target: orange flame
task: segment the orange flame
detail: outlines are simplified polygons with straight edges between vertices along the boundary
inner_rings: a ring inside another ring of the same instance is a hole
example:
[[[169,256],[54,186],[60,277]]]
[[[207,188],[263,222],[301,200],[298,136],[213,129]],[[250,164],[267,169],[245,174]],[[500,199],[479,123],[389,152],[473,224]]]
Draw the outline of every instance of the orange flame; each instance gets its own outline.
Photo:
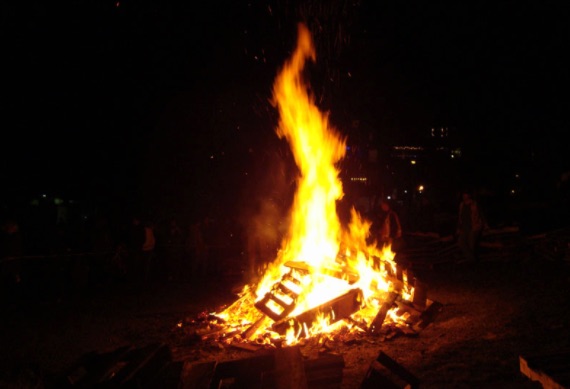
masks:
[[[294,310],[288,315],[291,317],[320,305],[354,288],[360,288],[364,296],[364,307],[358,313],[358,318],[367,321],[373,319],[381,303],[381,295],[395,287],[385,276],[395,272],[394,255],[388,246],[381,249],[367,243],[371,223],[362,219],[354,209],[348,230],[343,229],[336,211],[336,202],[342,198],[343,190],[336,165],[344,156],[346,148],[345,140],[329,125],[328,115],[320,112],[303,81],[302,73],[307,60],[316,61],[315,49],[308,29],[300,23],[298,30],[297,48],[275,80],[273,91],[273,102],[279,112],[280,120],[276,131],[278,136],[287,139],[300,172],[296,194],[293,203],[290,226],[276,258],[269,266],[254,293],[250,286],[246,286],[239,300],[217,315],[227,321],[229,326],[244,326],[267,320],[254,306],[290,270],[285,264],[290,261],[303,262],[310,270],[309,274],[298,274],[301,284]],[[286,344],[293,344],[303,331],[306,338],[317,332],[326,332],[331,318],[318,317],[319,323],[296,333],[291,329],[286,336]],[[357,280],[352,282],[328,275],[332,271],[357,274]],[[261,325],[257,332],[271,333],[270,327]],[[381,258],[381,266],[375,265],[373,257]],[[269,307],[279,314],[282,307]],[[285,301],[288,296],[280,296]],[[291,289],[299,286],[291,285]]]

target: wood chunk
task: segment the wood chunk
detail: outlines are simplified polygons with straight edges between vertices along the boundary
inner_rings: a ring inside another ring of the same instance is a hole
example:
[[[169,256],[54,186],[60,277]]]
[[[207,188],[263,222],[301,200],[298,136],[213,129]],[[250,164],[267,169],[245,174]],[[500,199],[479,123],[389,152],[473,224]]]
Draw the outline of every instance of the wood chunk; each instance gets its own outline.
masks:
[[[180,385],[180,389],[209,389],[210,385],[217,363],[216,361],[207,361],[205,362],[184,362],[181,374]]]
[[[321,388],[325,389],[340,388],[343,377],[343,370],[345,366],[343,355],[327,354],[314,359],[305,360],[305,372],[307,379],[307,384],[310,389],[317,389]]]
[[[377,314],[374,319],[369,326],[368,331],[373,334],[378,334],[386,317],[387,313],[392,307],[398,296],[398,294],[394,292],[390,292],[387,299],[385,300]]]
[[[417,332],[419,332],[429,325],[429,324],[433,322],[438,313],[443,309],[443,306],[440,302],[432,301],[429,305],[427,309],[421,314],[418,322],[413,325],[413,329]]]
[[[413,304],[417,307],[421,309],[425,309],[427,301],[427,291],[428,287],[426,283],[423,282],[416,278],[414,281],[414,285]]]
[[[151,344],[151,345],[138,349],[132,353],[132,356],[126,360],[127,366],[113,377],[113,381],[117,382],[124,386],[131,385],[140,387],[143,383],[148,382],[156,376],[172,360],[170,350],[166,345],[160,344]]]
[[[248,340],[252,340],[259,328],[266,325],[268,318],[264,316],[263,317],[259,319],[254,323],[246,330],[241,334],[243,338]]]
[[[254,388],[259,387],[262,381],[262,377],[264,372],[270,371],[275,369],[275,360],[273,351],[248,358],[228,361],[218,363],[210,384],[212,388],[224,387],[225,383],[232,383],[233,387],[240,388]]]
[[[255,352],[259,350],[264,347],[261,345],[254,344],[250,343],[246,343],[234,342],[230,345],[233,347],[239,349],[248,351]]]
[[[303,356],[298,346],[293,347],[288,347],[276,350],[275,355],[275,369],[262,373],[260,388],[275,389],[287,389],[292,388],[307,389],[307,382],[304,369]]]
[[[391,389],[419,389],[419,381],[414,375],[383,352],[380,352],[376,360],[372,362],[367,374],[360,387],[362,389],[382,388]]]
[[[170,350],[165,344],[151,344],[140,348],[122,347],[107,354],[90,353],[66,375],[66,387],[70,386],[84,389],[97,388],[154,388],[177,388],[179,383],[179,376],[182,365],[173,362]]]

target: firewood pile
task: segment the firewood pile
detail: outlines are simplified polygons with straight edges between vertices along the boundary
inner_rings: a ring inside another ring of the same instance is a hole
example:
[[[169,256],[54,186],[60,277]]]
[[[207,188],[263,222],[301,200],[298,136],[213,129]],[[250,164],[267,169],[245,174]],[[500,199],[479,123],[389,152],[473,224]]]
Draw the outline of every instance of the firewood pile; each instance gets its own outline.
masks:
[[[307,357],[301,345],[262,351],[251,356],[222,361],[213,360],[197,361],[174,361],[169,347],[163,344],[151,344],[143,347],[124,346],[105,353],[87,353],[60,376],[43,386],[50,388],[89,389],[105,388],[168,389],[258,388],[262,389],[285,388],[314,389],[341,388],[345,363],[343,355],[329,352],[320,354],[315,357]],[[419,381],[415,375],[380,350],[377,358],[370,362],[368,369],[360,384],[361,389],[384,387],[389,388],[419,388]]]
[[[334,311],[349,324],[335,331],[301,339],[296,345],[285,345],[283,338],[274,339],[269,336],[250,337],[247,333],[256,330],[255,323],[246,330],[238,333],[224,325],[220,318],[207,312],[182,320],[172,331],[174,348],[163,344],[153,344],[139,347],[127,346],[103,353],[90,353],[82,357],[59,377],[54,387],[75,389],[108,388],[251,388],[339,388],[343,380],[344,358],[356,344],[366,344],[370,347],[378,347],[383,343],[400,335],[415,336],[433,321],[442,308],[441,303],[427,299],[427,286],[416,279],[414,300],[410,301],[402,299],[398,293],[391,293],[379,309],[372,323],[366,326],[350,318],[351,314],[359,309],[360,289],[354,289],[343,295],[332,299],[327,303],[285,321],[278,317],[266,315],[263,320],[275,320],[274,331],[283,333],[287,324],[293,322],[301,325],[314,319],[317,313],[329,310]],[[414,376],[384,353],[380,353],[376,361],[367,361],[370,365],[366,376],[362,376],[362,388],[376,387],[380,384],[392,383],[392,387],[417,387],[417,381]],[[407,318],[402,322],[385,321],[389,310],[393,310],[395,315]],[[260,302],[258,309],[265,313],[264,305]]]

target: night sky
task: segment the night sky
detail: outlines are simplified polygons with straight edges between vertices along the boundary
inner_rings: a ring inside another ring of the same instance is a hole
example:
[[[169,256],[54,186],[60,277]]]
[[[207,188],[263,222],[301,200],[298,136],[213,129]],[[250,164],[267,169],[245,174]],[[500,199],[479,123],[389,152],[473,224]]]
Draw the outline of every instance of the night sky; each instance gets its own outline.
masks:
[[[154,1],[77,0],[52,2],[4,2],[1,8],[3,75],[2,133],[0,174],[3,180],[3,198],[25,198],[43,193],[107,202],[152,202],[181,208],[220,202],[219,192],[233,199],[243,198],[246,180],[263,180],[263,170],[288,151],[274,134],[275,114],[269,102],[273,78],[294,47],[297,22],[307,22],[317,43],[317,62],[307,69],[312,87],[321,108],[330,112],[333,124],[354,143],[371,133],[379,143],[418,143],[432,126],[450,126],[454,140],[463,146],[468,158],[493,171],[535,158],[547,169],[568,169],[568,125],[570,70],[567,58],[570,16],[563,2],[500,1],[496,2],[427,2],[333,1],[323,6],[317,1],[254,1],[202,2],[198,5]],[[350,125],[356,119],[361,123],[357,130]]]

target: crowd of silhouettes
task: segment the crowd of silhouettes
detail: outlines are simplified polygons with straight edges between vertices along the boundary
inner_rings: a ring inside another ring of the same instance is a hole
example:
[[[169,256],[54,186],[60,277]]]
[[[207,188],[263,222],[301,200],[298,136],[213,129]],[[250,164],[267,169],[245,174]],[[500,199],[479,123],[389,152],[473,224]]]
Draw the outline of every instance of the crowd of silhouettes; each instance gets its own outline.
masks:
[[[57,301],[70,298],[89,297],[99,290],[107,289],[111,285],[125,285],[143,288],[155,283],[178,282],[201,284],[222,271],[225,258],[241,253],[237,231],[231,231],[232,222],[207,216],[195,218],[192,222],[184,224],[175,217],[152,218],[134,214],[117,222],[108,216],[97,214],[78,225],[68,225],[64,223],[56,223],[44,229],[41,246],[35,240],[39,235],[36,230],[29,234],[15,218],[4,218],[1,224],[0,237],[0,276],[2,301],[19,301],[23,299],[48,299]]]

